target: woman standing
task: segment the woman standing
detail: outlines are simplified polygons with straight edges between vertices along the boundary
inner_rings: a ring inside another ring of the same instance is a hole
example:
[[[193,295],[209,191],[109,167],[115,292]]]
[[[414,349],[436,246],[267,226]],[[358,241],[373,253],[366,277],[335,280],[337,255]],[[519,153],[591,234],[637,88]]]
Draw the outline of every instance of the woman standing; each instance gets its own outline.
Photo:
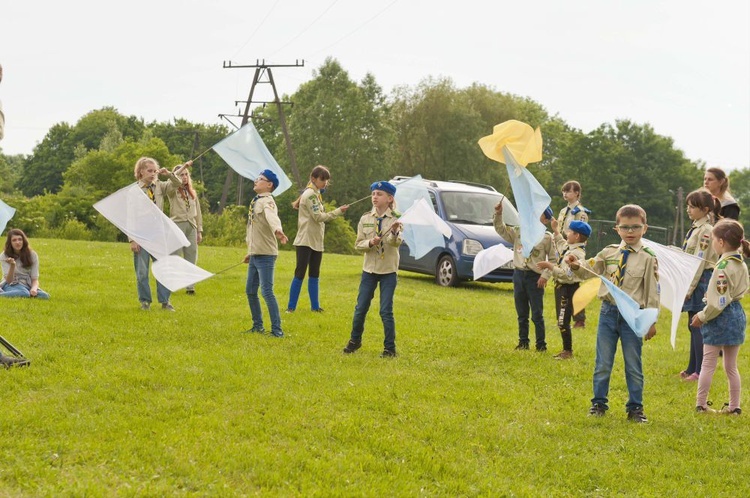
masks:
[[[721,218],[727,218],[739,220],[740,211],[740,207],[737,202],[730,193],[729,188],[730,185],[728,176],[721,168],[715,167],[707,169],[704,175],[704,187],[715,197],[721,202],[721,209],[719,213]]]
[[[181,179],[181,184],[177,186],[171,183],[167,184],[166,191],[170,206],[170,217],[182,231],[190,243],[189,247],[184,247],[179,250],[185,260],[195,265],[197,261],[198,251],[198,246],[202,241],[202,216],[200,204],[193,186],[191,176],[188,169],[192,164],[192,160],[173,168],[173,173]],[[190,295],[195,295],[194,285],[187,286],[186,293]]]
[[[312,169],[310,176],[310,181],[301,196],[292,203],[293,207],[299,210],[298,221],[298,231],[293,244],[296,248],[296,265],[294,277],[291,285],[287,313],[295,311],[306,272],[309,266],[308,292],[311,304],[311,310],[315,312],[322,312],[319,301],[319,273],[324,247],[325,222],[329,221],[339,216],[348,209],[348,205],[341,206],[326,214],[321,195],[330,181],[330,172],[325,166],[319,165]]]
[[[49,299],[49,294],[39,288],[39,261],[37,253],[31,249],[29,242],[24,232],[19,229],[11,229],[8,233],[4,251],[0,256],[0,261],[4,278],[0,283],[0,297],[37,297],[41,299]]]

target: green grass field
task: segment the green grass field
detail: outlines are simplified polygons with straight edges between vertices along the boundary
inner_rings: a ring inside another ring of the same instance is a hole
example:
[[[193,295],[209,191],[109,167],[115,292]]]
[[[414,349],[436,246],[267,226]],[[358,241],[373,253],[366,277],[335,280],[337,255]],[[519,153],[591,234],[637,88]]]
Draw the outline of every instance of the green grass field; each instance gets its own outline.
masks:
[[[3,406],[0,458],[0,496],[743,496],[750,491],[748,413],[739,417],[695,415],[695,384],[681,383],[677,373],[687,365],[688,347],[684,315],[676,352],[669,346],[669,311],[661,313],[658,336],[644,346],[645,408],[650,424],[627,423],[623,407],[627,399],[621,355],[617,357],[610,395],[611,409],[604,418],[588,418],[598,304],[591,304],[587,329],[574,332],[575,359],[562,362],[551,359],[562,343],[554,323],[554,301],[549,288],[545,303],[550,353],[516,352],[517,330],[511,285],[470,284],[456,289],[439,288],[426,276],[401,272],[395,302],[399,358],[380,359],[383,335],[376,306],[370,311],[362,349],[350,357],[340,353],[348,338],[361,268],[361,257],[325,254],[321,279],[323,314],[311,313],[304,288],[297,313],[282,315],[285,339],[241,333],[251,325],[244,289],[246,266],[236,268],[197,285],[197,295],[174,294],[175,313],[139,310],[132,259],[126,244],[32,239],[41,260],[41,287],[52,294],[51,301],[3,300],[3,336],[33,361],[31,367],[0,371]],[[202,247],[198,265],[216,272],[242,260],[243,249]],[[276,294],[284,310],[294,266],[293,252],[281,252],[276,271]],[[726,376],[719,367],[710,398],[720,407],[727,399]],[[741,351],[739,372],[750,375],[750,362]]]

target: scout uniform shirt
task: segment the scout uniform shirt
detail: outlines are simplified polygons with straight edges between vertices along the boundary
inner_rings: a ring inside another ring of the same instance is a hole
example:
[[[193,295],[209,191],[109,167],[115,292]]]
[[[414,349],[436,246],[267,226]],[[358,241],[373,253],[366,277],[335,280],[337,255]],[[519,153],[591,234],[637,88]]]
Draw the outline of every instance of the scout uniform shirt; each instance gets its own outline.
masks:
[[[558,218],[558,223],[561,234],[565,239],[571,221],[577,220],[584,222],[588,222],[590,211],[585,208],[578,200],[572,203],[561,209]]]
[[[703,259],[693,279],[689,288],[688,295],[692,295],[701,278],[702,273],[706,270],[713,270],[718,257],[712,246],[712,232],[713,226],[710,224],[708,215],[706,217],[694,221],[686,235],[682,247],[684,252],[698,257]]]
[[[555,254],[552,242],[552,234],[545,231],[542,241],[533,248],[529,257],[525,258],[523,255],[523,249],[520,236],[520,227],[505,225],[501,216],[494,215],[494,226],[497,233],[507,241],[513,243],[514,253],[514,257],[513,261],[515,269],[524,271],[529,270],[539,273],[544,280],[549,280],[553,273],[549,270],[545,269],[540,273],[535,264],[544,261],[553,260]]]
[[[705,323],[717,317],[731,302],[740,300],[748,290],[750,284],[748,280],[748,269],[739,253],[726,253],[717,262],[705,295],[706,307],[697,314],[700,320]]]
[[[248,248],[248,255],[278,255],[278,246],[276,236],[276,231],[283,230],[280,220],[277,213],[277,207],[274,198],[270,192],[266,192],[255,196],[251,202],[249,207],[247,228],[246,233],[246,240]]]
[[[342,214],[341,208],[337,208],[330,213],[326,213],[319,190],[313,185],[309,184],[301,196],[299,205],[298,226],[298,231],[293,244],[295,246],[303,246],[310,247],[313,251],[324,252],[324,242],[325,222],[334,219]]]
[[[359,222],[355,247],[357,251],[364,253],[363,272],[378,274],[387,274],[396,272],[398,268],[400,257],[398,248],[403,241],[401,233],[396,234],[388,231],[392,224],[397,221],[398,216],[389,208],[380,218],[374,206],[371,211],[363,214]],[[388,232],[378,245],[370,247],[370,242],[376,235]]]
[[[155,203],[160,210],[163,210],[164,198],[167,192],[167,188],[170,184],[177,188],[181,185],[181,181],[177,176],[170,172],[168,176],[170,180],[162,181],[157,180],[153,183],[149,185],[142,180],[137,181],[138,185],[149,198],[151,200]]]
[[[635,301],[642,308],[659,308],[658,262],[655,253],[640,242],[632,246],[628,246],[624,243],[608,245],[594,257],[582,263],[578,270],[573,272],[584,279],[591,278],[591,274],[583,265],[587,264],[594,273],[608,277],[610,281],[617,283],[617,279],[622,252],[629,249],[628,257],[624,268],[623,277],[619,287]],[[606,286],[602,283],[598,293],[599,298],[612,304],[616,304]]]
[[[189,222],[198,232],[202,232],[202,215],[199,200],[191,197],[189,191],[181,184],[176,186],[170,182],[165,189],[170,202],[170,218],[176,222]]]
[[[583,281],[582,278],[575,274],[564,259],[569,255],[573,255],[580,260],[585,260],[585,243],[576,243],[569,246],[565,239],[559,233],[552,236],[554,244],[557,253],[557,260],[552,262],[556,263],[552,271],[552,276],[557,284],[571,284]]]

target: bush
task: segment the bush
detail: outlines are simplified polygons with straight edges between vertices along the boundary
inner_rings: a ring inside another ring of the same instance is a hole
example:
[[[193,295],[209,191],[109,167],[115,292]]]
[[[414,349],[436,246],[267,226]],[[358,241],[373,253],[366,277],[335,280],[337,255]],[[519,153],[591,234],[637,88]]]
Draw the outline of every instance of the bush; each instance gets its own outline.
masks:
[[[231,205],[226,207],[221,214],[209,213],[202,205],[203,213],[203,236],[204,240],[207,245],[217,246],[240,247],[245,244],[246,226],[246,208],[242,206]]]

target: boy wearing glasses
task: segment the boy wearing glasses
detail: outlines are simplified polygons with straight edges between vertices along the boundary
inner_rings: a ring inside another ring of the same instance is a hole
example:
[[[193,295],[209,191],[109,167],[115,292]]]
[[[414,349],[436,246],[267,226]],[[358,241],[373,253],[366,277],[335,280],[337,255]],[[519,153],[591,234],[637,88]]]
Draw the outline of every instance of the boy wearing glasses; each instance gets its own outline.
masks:
[[[246,292],[253,323],[252,328],[247,332],[265,333],[258,291],[259,287],[269,312],[271,323],[271,335],[275,337],[283,337],[279,307],[273,291],[274,269],[278,253],[277,238],[283,245],[288,242],[277,213],[277,207],[271,192],[279,186],[278,176],[267,168],[255,179],[253,188],[257,195],[250,202],[246,235],[248,252],[243,261],[249,264],[246,287]]]
[[[574,255],[566,256],[566,260],[573,271],[584,279],[591,278],[592,274],[605,275],[638,303],[641,308],[659,308],[658,264],[655,254],[640,242],[647,229],[646,213],[640,206],[631,204],[622,207],[617,211],[615,229],[622,239],[621,243],[607,246],[593,258],[589,259],[584,269],[580,265],[580,261]],[[589,415],[602,417],[608,409],[608,391],[618,340],[622,343],[622,348],[629,399],[626,405],[627,419],[639,423],[647,422],[643,409],[642,339],[635,334],[622,317],[606,286],[602,284],[599,290],[599,297],[602,301],[597,337],[595,369],[593,377],[593,396]],[[645,340],[651,339],[656,333],[655,323],[645,336]]]

